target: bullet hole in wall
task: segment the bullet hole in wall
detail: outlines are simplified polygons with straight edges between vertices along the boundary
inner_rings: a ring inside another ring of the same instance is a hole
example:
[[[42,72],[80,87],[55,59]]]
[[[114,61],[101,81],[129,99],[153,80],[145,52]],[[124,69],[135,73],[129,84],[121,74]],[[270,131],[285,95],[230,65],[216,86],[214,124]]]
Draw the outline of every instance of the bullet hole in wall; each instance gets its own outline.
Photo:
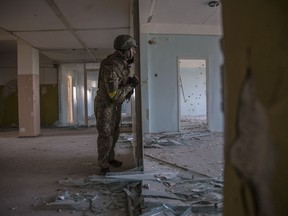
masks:
[[[150,45],[155,45],[156,43],[156,42],[155,38],[150,39],[148,42]]]

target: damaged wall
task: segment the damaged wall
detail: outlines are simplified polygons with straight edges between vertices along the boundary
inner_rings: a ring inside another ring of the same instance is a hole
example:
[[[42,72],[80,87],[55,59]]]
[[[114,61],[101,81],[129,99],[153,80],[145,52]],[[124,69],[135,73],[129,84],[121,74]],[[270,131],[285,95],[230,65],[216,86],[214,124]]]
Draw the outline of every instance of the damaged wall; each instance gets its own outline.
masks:
[[[0,126],[18,126],[18,107],[17,84],[17,44],[16,40],[0,40],[0,78],[1,76],[0,83]]]
[[[17,75],[17,44],[16,40],[1,40],[1,34],[0,36],[0,78],[0,127],[18,127],[18,98]],[[57,74],[57,68],[54,68],[53,61],[45,56],[40,54],[40,105],[41,125],[51,125],[58,120],[58,97]]]
[[[58,120],[59,119],[58,110],[59,105],[58,104],[58,69],[56,65],[54,66],[52,63],[51,59],[45,56],[40,54],[40,108],[40,112],[41,126],[51,125],[55,124]]]
[[[224,124],[222,108],[221,85],[220,67],[222,63],[222,58],[219,41],[222,36],[194,35],[181,35],[159,34],[141,34],[141,66],[142,96],[143,130],[151,132],[172,131],[176,131],[179,129],[178,112],[178,85],[177,58],[183,58],[208,59],[207,68],[207,77],[208,81],[207,85],[208,97],[207,105],[208,119],[208,129],[212,131],[223,131]]]
[[[288,166],[288,136],[287,132],[288,126],[288,70],[288,45],[287,41],[288,33],[287,23],[288,13],[288,2],[283,0],[271,1],[261,1],[261,8],[256,0],[242,2],[223,0],[223,23],[224,31],[223,46],[224,56],[223,79],[224,83],[225,135],[225,176],[224,199],[224,215],[244,215],[288,215],[287,198]]]

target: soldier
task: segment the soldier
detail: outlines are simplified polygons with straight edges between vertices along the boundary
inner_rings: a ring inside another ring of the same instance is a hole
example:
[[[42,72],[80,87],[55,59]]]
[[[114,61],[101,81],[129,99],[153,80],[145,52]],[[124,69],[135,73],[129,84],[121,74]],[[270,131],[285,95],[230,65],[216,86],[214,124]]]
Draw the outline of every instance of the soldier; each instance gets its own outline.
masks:
[[[98,131],[97,147],[98,149],[98,161],[101,169],[100,174],[104,175],[108,172],[110,172],[109,166],[120,167],[123,163],[115,159],[115,150],[114,152],[115,145],[119,137],[120,129],[121,112],[122,104],[125,100],[129,100],[134,91],[134,89],[139,83],[137,76],[131,76],[130,71],[130,66],[134,61],[134,54],[135,56],[137,46],[134,38],[128,35],[118,35],[114,41],[114,46],[115,52],[101,62],[98,80],[98,87],[97,94],[94,100],[94,111],[96,118],[96,127]]]

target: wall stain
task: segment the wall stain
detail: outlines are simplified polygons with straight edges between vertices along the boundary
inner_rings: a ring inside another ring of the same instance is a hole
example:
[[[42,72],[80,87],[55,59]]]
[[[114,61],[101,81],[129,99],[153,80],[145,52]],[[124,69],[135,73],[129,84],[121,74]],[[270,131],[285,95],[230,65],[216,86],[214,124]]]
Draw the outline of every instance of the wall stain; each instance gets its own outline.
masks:
[[[271,197],[271,178],[273,173],[275,161],[273,144],[271,141],[269,134],[269,121],[266,109],[257,97],[255,93],[255,86],[250,68],[248,72],[242,87],[238,109],[237,130],[237,139],[232,143],[230,151],[230,157],[231,163],[239,175],[242,185],[241,194],[244,207],[246,211],[246,215],[258,215],[262,216],[270,215],[274,215]]]

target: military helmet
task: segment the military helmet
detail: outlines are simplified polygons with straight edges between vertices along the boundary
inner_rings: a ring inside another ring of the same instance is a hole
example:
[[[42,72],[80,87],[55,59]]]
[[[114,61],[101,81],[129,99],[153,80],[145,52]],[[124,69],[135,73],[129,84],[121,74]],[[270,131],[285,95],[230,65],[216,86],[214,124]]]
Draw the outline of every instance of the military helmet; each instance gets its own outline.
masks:
[[[132,36],[128,35],[119,35],[115,38],[114,43],[114,49],[117,50],[127,50],[132,47],[135,47],[136,49],[137,45],[135,40]]]

